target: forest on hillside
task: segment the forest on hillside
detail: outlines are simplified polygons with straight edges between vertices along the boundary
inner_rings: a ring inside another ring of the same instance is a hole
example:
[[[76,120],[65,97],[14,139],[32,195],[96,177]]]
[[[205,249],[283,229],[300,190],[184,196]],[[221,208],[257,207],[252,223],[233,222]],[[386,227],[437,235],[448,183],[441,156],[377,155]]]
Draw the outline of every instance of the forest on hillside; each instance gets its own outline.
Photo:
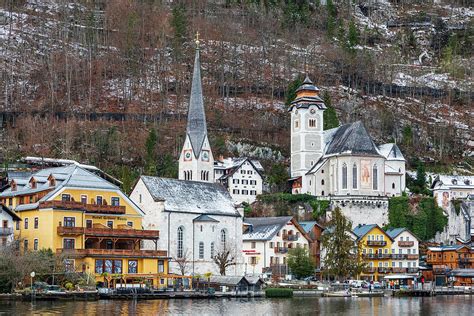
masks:
[[[183,143],[194,52],[194,35],[200,33],[203,84],[207,118],[214,155],[247,155],[261,159],[268,169],[276,161],[285,164],[289,155],[289,131],[286,104],[295,84],[308,74],[333,106],[341,123],[362,120],[377,142],[397,141],[409,159],[419,157],[439,168],[458,167],[461,172],[472,172],[473,134],[472,50],[474,10],[468,1],[396,1],[338,1],[282,0],[181,0],[175,1],[139,0],[4,0],[0,10],[1,71],[0,104],[2,133],[1,158],[5,164],[25,155],[74,159],[96,165],[123,179],[142,172],[171,176],[175,171],[175,161]]]

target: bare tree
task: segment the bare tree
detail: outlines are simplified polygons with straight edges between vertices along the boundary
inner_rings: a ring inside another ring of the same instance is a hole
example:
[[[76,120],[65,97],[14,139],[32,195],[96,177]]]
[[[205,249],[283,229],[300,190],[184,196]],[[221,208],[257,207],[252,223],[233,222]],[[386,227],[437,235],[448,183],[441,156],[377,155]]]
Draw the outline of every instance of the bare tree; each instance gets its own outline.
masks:
[[[182,257],[178,258],[177,256],[172,259],[177,263],[180,274],[184,276],[188,270],[190,265],[192,262],[190,259],[189,250],[185,250],[183,253]]]
[[[235,248],[231,247],[226,244],[222,248],[217,250],[215,255],[212,258],[215,264],[218,266],[220,274],[224,276],[226,275],[226,269],[231,266],[236,265],[236,257]]]

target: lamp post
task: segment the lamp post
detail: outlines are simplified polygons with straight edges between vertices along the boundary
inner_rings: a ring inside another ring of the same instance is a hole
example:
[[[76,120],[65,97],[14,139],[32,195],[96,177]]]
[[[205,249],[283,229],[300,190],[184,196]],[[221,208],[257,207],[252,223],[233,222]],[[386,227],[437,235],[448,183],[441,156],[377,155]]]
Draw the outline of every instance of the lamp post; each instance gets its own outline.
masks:
[[[35,272],[34,271],[30,273],[31,283],[31,292],[33,292],[33,280],[35,276]]]

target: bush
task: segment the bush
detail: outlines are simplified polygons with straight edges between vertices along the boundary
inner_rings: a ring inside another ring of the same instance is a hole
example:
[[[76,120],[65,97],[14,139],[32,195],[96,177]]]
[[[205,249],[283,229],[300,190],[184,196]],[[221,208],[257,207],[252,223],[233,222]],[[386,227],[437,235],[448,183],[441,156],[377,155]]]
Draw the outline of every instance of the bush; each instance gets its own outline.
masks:
[[[265,290],[265,294],[267,298],[289,298],[293,297],[293,290],[288,288],[269,288]]]

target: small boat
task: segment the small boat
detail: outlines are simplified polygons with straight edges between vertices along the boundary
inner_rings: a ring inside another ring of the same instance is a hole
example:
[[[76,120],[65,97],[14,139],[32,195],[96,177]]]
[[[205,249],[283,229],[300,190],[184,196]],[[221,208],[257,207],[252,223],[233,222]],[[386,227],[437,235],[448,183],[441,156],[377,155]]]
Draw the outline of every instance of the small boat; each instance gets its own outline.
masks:
[[[378,291],[374,292],[360,292],[354,294],[358,297],[383,297],[385,293],[382,291]]]
[[[337,291],[333,292],[330,292],[322,293],[322,296],[325,297],[351,297],[351,293],[346,291]]]

